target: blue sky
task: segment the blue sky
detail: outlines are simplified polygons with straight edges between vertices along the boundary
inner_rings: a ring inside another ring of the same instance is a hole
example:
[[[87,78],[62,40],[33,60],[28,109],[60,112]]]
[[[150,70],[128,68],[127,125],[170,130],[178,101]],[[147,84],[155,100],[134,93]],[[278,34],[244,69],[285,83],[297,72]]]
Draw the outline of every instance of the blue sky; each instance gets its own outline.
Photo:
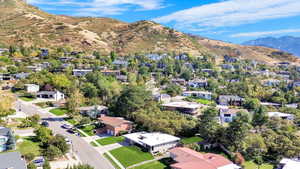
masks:
[[[32,4],[48,12],[56,14],[61,14],[75,16],[86,16],[109,17],[128,22],[134,22],[140,20],[153,20],[157,22],[184,32],[211,38],[230,42],[239,43],[260,37],[273,36],[277,37],[287,35],[300,36],[300,0],[28,0],[28,3]]]

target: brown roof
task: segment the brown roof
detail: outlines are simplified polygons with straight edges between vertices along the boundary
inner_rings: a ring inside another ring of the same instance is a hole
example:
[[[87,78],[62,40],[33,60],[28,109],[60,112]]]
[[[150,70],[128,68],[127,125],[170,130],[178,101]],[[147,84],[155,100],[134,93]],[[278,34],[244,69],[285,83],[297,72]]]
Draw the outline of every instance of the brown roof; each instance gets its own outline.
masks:
[[[98,119],[103,123],[107,125],[114,126],[112,127],[117,127],[123,124],[131,124],[133,123],[127,120],[124,120],[124,118],[118,117],[113,117],[102,115],[104,116],[102,116]]]
[[[174,160],[178,162],[172,165],[173,168],[184,169],[216,169],[220,167],[232,164],[232,162],[220,155],[209,153],[205,154],[197,152],[188,148],[177,147],[169,151],[175,156]]]

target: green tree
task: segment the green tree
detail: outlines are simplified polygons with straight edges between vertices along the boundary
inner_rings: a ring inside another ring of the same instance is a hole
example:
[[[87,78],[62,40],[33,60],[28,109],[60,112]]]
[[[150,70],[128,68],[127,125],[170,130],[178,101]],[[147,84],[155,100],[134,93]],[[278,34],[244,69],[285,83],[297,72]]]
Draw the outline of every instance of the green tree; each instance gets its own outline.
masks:
[[[182,92],[182,91],[181,87],[175,84],[169,84],[165,89],[166,93],[172,96],[173,97],[181,94]]]
[[[37,140],[38,140],[43,144],[47,144],[50,139],[51,139],[52,135],[52,131],[49,129],[45,127],[39,127],[39,128],[34,131],[34,132],[36,135]]]
[[[27,169],[36,169],[37,168],[34,163],[30,162],[27,166]]]
[[[254,126],[261,126],[267,123],[268,119],[268,116],[266,115],[266,111],[263,106],[260,106],[259,108],[255,110],[253,115],[252,124]]]
[[[142,86],[128,86],[122,91],[120,96],[117,100],[117,101],[113,108],[115,115],[126,117],[130,116],[132,112],[134,112],[140,109],[145,107],[147,104],[147,102],[151,100],[151,96],[149,91],[146,91],[144,87]]]
[[[251,126],[249,123],[249,116],[247,113],[243,112],[238,112],[236,118],[234,118],[233,122],[230,123],[229,126],[226,130],[225,135],[226,140],[226,144],[230,149],[234,151],[238,151],[242,150],[242,145],[243,141],[247,135],[251,127]]]
[[[59,148],[53,145],[49,145],[51,146],[48,146],[44,152],[44,155],[48,158],[46,159],[53,160],[63,155],[63,154]]]
[[[52,145],[60,149],[60,150],[62,154],[66,154],[69,151],[70,147],[66,142],[65,137],[61,135],[55,135],[54,137],[49,140],[49,145]]]
[[[66,106],[69,111],[71,116],[72,116],[76,115],[78,110],[77,110],[84,102],[84,97],[82,93],[81,93],[79,89],[75,89],[75,91],[74,89],[70,95],[70,96],[67,100]]]
[[[50,164],[48,160],[45,160],[44,164],[43,165],[43,169],[51,169],[51,168]]]
[[[212,143],[216,142],[218,133],[221,128],[221,126],[217,120],[218,112],[215,108],[211,107],[204,111],[200,117],[199,124],[199,132],[201,136],[207,140],[207,141]]]
[[[78,164],[80,165],[76,165],[66,168],[69,169],[93,169],[95,168],[87,164]]]

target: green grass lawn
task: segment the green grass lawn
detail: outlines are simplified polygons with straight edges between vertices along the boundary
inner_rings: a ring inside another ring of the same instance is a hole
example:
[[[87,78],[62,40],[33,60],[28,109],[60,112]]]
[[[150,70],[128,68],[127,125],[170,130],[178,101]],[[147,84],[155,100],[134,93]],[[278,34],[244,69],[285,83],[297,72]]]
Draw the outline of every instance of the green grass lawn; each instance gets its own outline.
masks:
[[[104,153],[104,157],[109,160],[112,165],[113,165],[115,169],[121,169],[111,158],[109,155],[106,154],[108,153]]]
[[[34,142],[34,138],[32,137],[27,137],[23,138],[24,141],[20,143],[17,144],[17,150],[21,152],[22,156],[23,155],[27,154],[32,153],[36,156],[39,156],[40,154],[40,148],[38,143],[36,142]]]
[[[245,169],[258,169],[258,165],[252,161],[248,161],[243,164],[245,167]],[[262,164],[260,167],[260,169],[272,169],[275,167],[271,164],[270,164],[264,163],[266,164]]]
[[[199,137],[195,136],[193,137],[185,138],[181,139],[181,143],[184,144],[188,144],[197,143],[203,141],[203,139]]]
[[[213,103],[213,101],[202,99],[195,99],[196,102],[201,104],[208,105],[209,105]]]
[[[26,97],[24,96],[20,96],[22,97],[18,97],[22,100],[28,102],[35,100],[35,98]]]
[[[132,168],[135,169],[168,169],[169,167],[159,161],[156,161],[152,162],[136,167]]]
[[[68,122],[73,125],[75,125],[79,123],[75,120],[71,118],[65,118],[64,120]]]
[[[45,108],[50,107],[51,102],[38,102],[40,103],[35,103],[35,105],[39,106],[41,108]]]
[[[80,127],[80,129],[90,136],[94,136],[95,135],[93,131],[95,129],[95,125],[85,125],[87,126]]]
[[[61,116],[66,114],[68,111],[67,109],[61,108],[55,108],[49,111],[51,112],[51,113],[57,116]]]
[[[123,147],[115,149],[109,152],[125,167],[128,167],[142,162],[145,161],[154,159],[154,158],[150,153],[141,151],[138,147],[134,146],[131,146],[127,147]]]
[[[125,138],[121,136],[117,137],[109,137],[97,140],[96,140],[99,144],[104,146],[105,145],[113,144],[117,143],[122,142],[126,139]]]

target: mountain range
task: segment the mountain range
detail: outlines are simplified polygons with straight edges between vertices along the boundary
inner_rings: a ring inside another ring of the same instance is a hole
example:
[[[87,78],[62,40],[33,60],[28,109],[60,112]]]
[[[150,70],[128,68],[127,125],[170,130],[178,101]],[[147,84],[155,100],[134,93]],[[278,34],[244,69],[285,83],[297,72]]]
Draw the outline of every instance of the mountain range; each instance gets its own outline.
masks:
[[[91,17],[75,17],[50,14],[41,10],[38,8],[28,4],[22,0],[0,0],[0,46],[16,45],[21,46],[28,46],[45,47],[49,48],[54,47],[68,46],[76,50],[93,51],[97,50],[104,54],[114,51],[121,55],[126,55],[138,53],[163,52],[176,53],[188,53],[197,56],[208,54],[217,57],[217,60],[222,60],[224,55],[229,55],[245,59],[251,59],[261,61],[267,63],[274,63],[280,61],[291,61],[295,63],[300,61],[295,57],[288,53],[282,52],[278,50],[266,47],[250,46],[244,46],[206,38],[202,37],[189,35],[151,21],[140,21],[133,23],[128,23],[109,18]]]
[[[268,47],[278,49],[287,52],[292,53],[292,54],[297,56],[300,57],[300,37],[286,36],[285,36],[277,38],[273,37],[258,38],[260,39],[251,40],[243,43],[243,45],[260,46]]]

